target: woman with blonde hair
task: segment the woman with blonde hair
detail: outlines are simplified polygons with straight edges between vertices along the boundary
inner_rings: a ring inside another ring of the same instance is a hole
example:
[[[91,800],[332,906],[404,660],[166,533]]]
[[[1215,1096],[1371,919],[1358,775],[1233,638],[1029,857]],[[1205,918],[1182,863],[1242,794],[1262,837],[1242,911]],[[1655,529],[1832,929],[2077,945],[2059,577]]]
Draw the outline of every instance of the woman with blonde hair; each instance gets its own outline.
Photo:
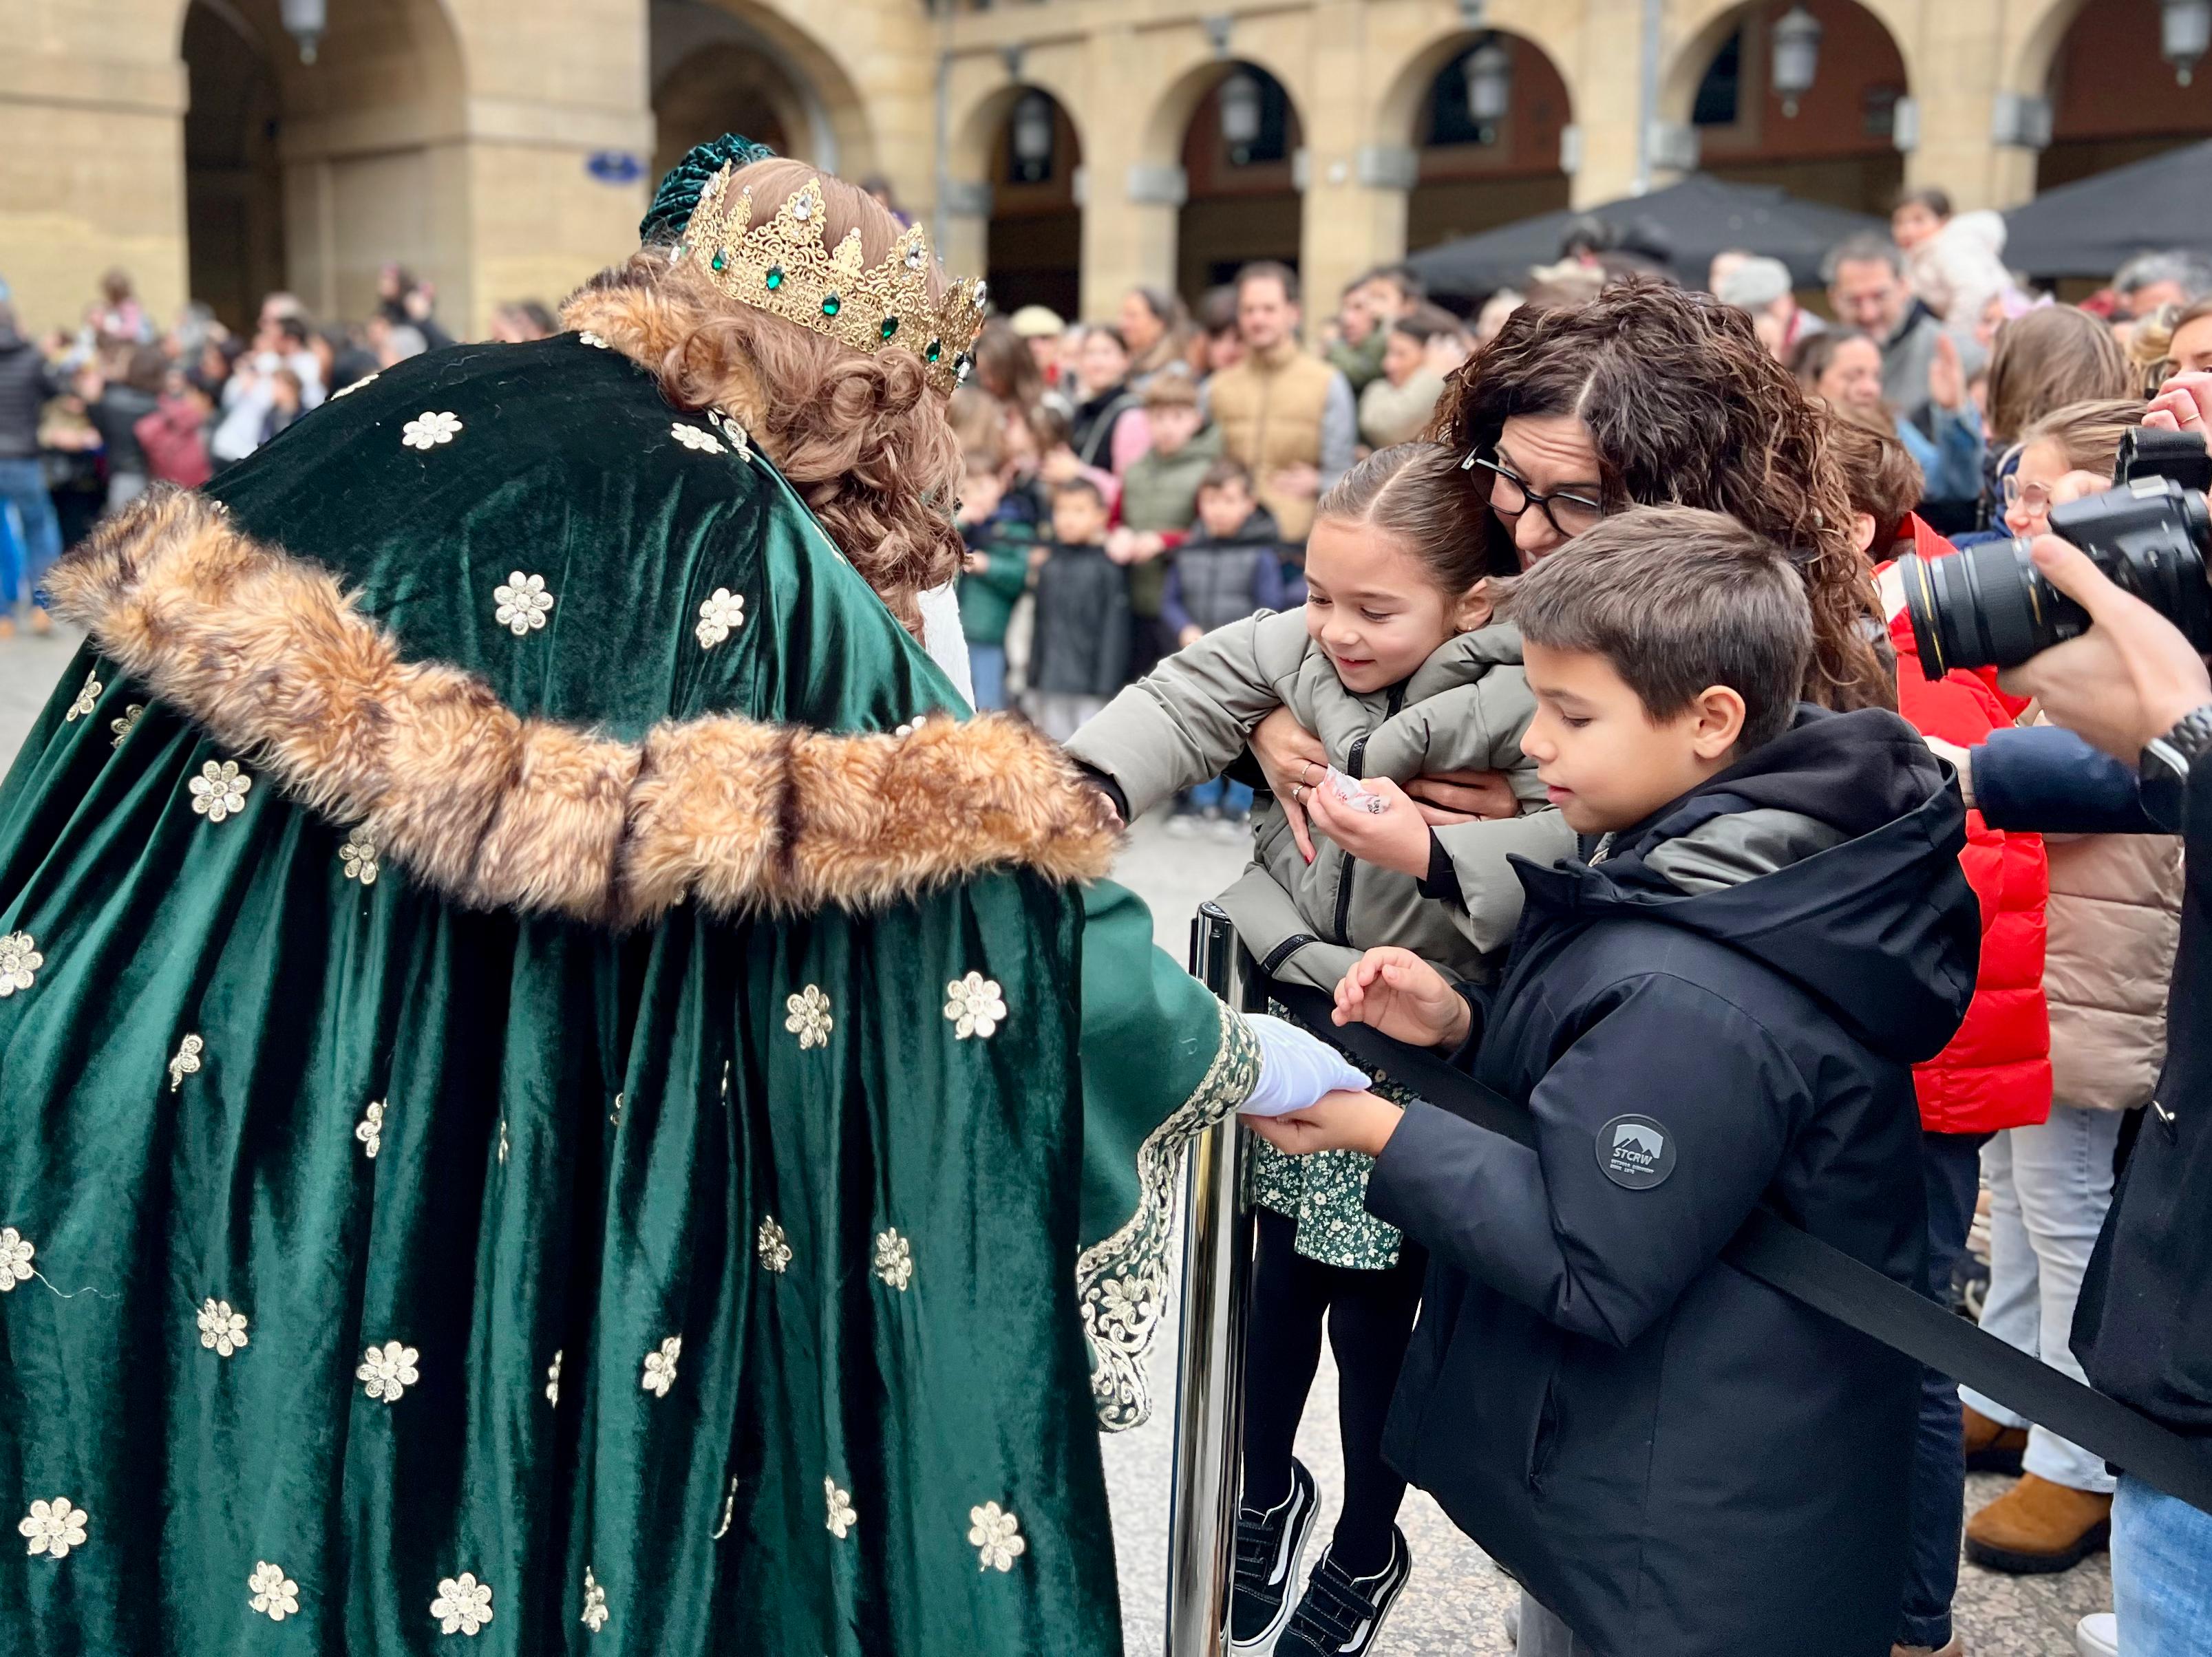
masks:
[[[877,203],[842,181],[733,140],[694,151],[656,196],[639,252],[569,300],[557,336],[387,367],[194,495],[159,489],[110,522],[51,577],[56,601],[90,634],[0,794],[0,1489],[27,1542],[0,1587],[43,1649],[228,1654],[266,1617],[304,1649],[398,1651],[489,1631],[484,1649],[550,1653],[612,1630],[611,1648],[674,1656],[1117,1651],[1118,1605],[1097,1428],[1143,1420],[1181,1147],[1240,1104],[1310,1104],[1345,1068],[1291,1069],[1328,1051],[1228,1011],[1152,947],[1150,916],[1102,876],[1115,847],[1109,811],[1057,750],[1004,716],[970,717],[952,675],[922,649],[963,550],[951,512],[963,470],[945,414],[986,304]]]

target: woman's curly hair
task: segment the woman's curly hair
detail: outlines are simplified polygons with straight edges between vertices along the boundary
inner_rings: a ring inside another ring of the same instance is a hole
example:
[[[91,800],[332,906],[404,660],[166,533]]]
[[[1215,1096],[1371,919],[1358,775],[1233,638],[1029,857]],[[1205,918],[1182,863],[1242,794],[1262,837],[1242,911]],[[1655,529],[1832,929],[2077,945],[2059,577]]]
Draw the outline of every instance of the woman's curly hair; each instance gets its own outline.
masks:
[[[1452,376],[1427,435],[1467,453],[1491,454],[1508,417],[1579,416],[1598,454],[1606,507],[1684,505],[1728,513],[1790,551],[1811,597],[1815,646],[1804,696],[1832,709],[1896,706],[1893,672],[1875,642],[1886,637],[1869,567],[1853,546],[1851,506],[1828,441],[1829,418],[1760,344],[1747,313],[1653,280],[1630,276],[1585,303],[1552,309],[1525,306],[1510,316],[1498,337]],[[1510,531],[1492,516],[1485,527],[1500,552],[1512,554]]]
[[[735,416],[812,511],[833,542],[911,632],[920,633],[919,593],[954,580],[964,550],[952,514],[963,470],[962,455],[946,416],[946,397],[931,386],[916,351],[896,346],[866,354],[802,325],[724,296],[691,263],[672,264],[665,249],[650,247],[591,281],[564,308],[575,316],[617,304],[670,403],[687,411],[717,407]],[[751,192],[757,220],[775,212],[787,196],[817,179],[823,192],[823,244],[831,247],[856,228],[869,266],[884,260],[902,228],[886,209],[857,188],[798,161],[770,157],[738,168],[730,188]],[[941,270],[932,268],[931,300],[940,300],[946,283]]]

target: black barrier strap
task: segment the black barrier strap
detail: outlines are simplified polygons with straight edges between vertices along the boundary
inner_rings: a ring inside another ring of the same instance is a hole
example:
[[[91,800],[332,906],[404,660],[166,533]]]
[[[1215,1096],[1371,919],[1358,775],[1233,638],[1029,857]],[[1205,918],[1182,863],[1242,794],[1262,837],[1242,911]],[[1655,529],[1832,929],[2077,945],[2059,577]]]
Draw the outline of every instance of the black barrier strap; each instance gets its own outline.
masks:
[[[2093,1390],[1763,1208],[1755,1211],[1722,1253],[1729,1265],[1991,1399],[2179,1500],[2212,1514],[2212,1458],[2199,1446],[2118,1400]],[[1331,998],[1309,987],[1277,982],[1269,992],[1294,1018],[1347,1052],[1366,1069],[1486,1129],[1534,1148],[1534,1126],[1528,1113],[1429,1053],[1404,1046],[1362,1024],[1337,1029],[1330,1021]]]

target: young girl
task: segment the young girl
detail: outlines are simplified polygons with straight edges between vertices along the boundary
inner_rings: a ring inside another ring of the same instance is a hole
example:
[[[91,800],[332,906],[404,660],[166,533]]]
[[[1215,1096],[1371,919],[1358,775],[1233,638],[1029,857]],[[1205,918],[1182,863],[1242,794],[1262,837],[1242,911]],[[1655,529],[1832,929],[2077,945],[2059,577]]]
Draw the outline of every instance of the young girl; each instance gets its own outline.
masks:
[[[1320,503],[1308,550],[1309,600],[1303,612],[1260,615],[1214,631],[1168,659],[1079,731],[1068,747],[1133,816],[1232,763],[1261,718],[1285,706],[1322,739],[1335,776],[1313,767],[1295,791],[1325,837],[1309,864],[1273,799],[1255,813],[1255,866],[1220,901],[1270,975],[1332,990],[1365,947],[1390,943],[1414,950],[1456,983],[1487,981],[1518,918],[1522,889],[1506,859],[1516,853],[1544,864],[1572,852],[1574,837],[1546,802],[1518,740],[1534,713],[1513,629],[1486,625],[1486,489],[1443,446],[1419,442],[1383,450],[1357,466]],[[1410,1571],[1410,1555],[1394,1520],[1405,1486],[1381,1455],[1382,1428],[1419,1302],[1426,1256],[1364,1211],[1367,1159],[1346,1152],[1294,1161],[1256,1145],[1253,1194],[1261,1211],[1231,1637],[1245,1650],[1276,1639],[1280,1657],[1356,1657],[1370,1649]],[[1291,1450],[1328,1320],[1338,1372],[1346,1502],[1330,1545],[1301,1596],[1294,1591],[1316,1514],[1316,1486]],[[1419,774],[1458,769],[1505,770],[1527,816],[1431,829],[1398,784]]]

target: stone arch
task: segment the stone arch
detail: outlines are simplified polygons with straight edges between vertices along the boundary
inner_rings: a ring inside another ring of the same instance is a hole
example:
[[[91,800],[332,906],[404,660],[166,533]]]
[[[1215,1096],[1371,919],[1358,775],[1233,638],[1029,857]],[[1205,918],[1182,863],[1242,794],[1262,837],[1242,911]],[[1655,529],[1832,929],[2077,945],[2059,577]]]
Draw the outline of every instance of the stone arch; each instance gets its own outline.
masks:
[[[1298,96],[1289,81],[1261,57],[1239,54],[1213,58],[1172,79],[1157,100],[1144,132],[1142,173],[1179,184],[1182,195],[1176,225],[1175,285],[1192,304],[1244,263],[1267,258],[1296,268],[1301,264],[1306,166],[1304,122]],[[1256,83],[1261,92],[1261,130],[1251,159],[1240,161],[1221,129],[1223,89],[1241,75]]]
[[[2157,0],[2103,0],[2093,9],[2082,0],[2049,6],[2036,20],[2016,60],[2024,77],[2017,90],[2051,100],[2051,139],[2035,158],[2035,186],[2047,190],[2139,161],[2174,147],[2212,137],[2212,104],[2204,89],[2212,59],[2198,61],[2186,86],[2162,58]]]
[[[1030,303],[1044,304],[1067,319],[1079,314],[1085,160],[1082,130],[1066,99],[1040,78],[1024,76],[977,97],[951,129],[948,174],[967,190],[970,206],[983,207],[983,267],[988,270],[996,308],[1009,313]],[[1051,116],[1051,148],[1048,157],[1035,169],[1022,161],[1014,147],[1017,118],[1030,99],[1042,100]]]
[[[1864,211],[1884,213],[1904,179],[1904,160],[1888,124],[1916,81],[1899,0],[1695,0],[1684,18],[1680,42],[1662,70],[1661,112],[1665,121],[1690,125],[1700,118],[1696,107],[1700,88],[1720,52],[1740,33],[1742,70],[1735,119],[1697,126],[1700,169],[1725,179],[1779,185],[1796,194]],[[1767,26],[1800,2],[1824,24],[1820,68],[1799,112],[1791,116],[1770,89]]]
[[[329,0],[326,27],[311,64],[283,26],[276,0],[189,0],[178,10],[178,50],[193,92],[185,124],[187,257],[196,290],[240,325],[265,287],[290,288],[318,317],[361,319],[374,309],[378,271],[387,260],[406,265],[438,286],[449,316],[467,314],[469,266],[453,228],[466,222],[467,68],[462,34],[444,0]]]
[[[1149,166],[1179,166],[1187,134],[1201,106],[1239,66],[1255,68],[1284,88],[1294,111],[1309,106],[1297,68],[1263,45],[1249,49],[1240,37],[1229,52],[1197,52],[1179,73],[1170,73],[1164,82],[1141,129],[1139,152],[1141,162]]]
[[[1456,28],[1440,34],[1411,53],[1388,80],[1376,107],[1376,143],[1382,149],[1407,150],[1413,158],[1407,212],[1406,246],[1410,251],[1568,205],[1575,103],[1566,73],[1543,42],[1517,30]],[[1433,143],[1429,126],[1439,85],[1472,50],[1492,39],[1511,54],[1512,102],[1496,138],[1485,143],[1480,154],[1452,154],[1471,146]]]
[[[855,181],[878,168],[882,158],[866,101],[850,69],[792,7],[742,0],[650,0],[649,86],[656,121],[656,160],[672,145],[676,153],[728,130],[743,130],[747,107],[762,107],[773,116],[784,143],[775,147]]]

